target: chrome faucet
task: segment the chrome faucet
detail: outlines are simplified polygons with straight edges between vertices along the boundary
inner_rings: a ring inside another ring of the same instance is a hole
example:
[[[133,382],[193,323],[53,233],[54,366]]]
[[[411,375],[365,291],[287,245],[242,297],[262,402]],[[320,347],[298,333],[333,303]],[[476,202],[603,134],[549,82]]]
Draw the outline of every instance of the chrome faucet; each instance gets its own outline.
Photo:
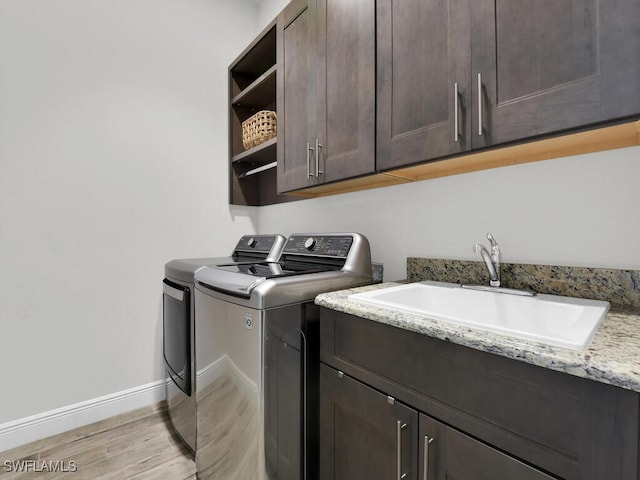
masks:
[[[487,267],[490,278],[490,286],[495,287],[500,287],[500,250],[498,245],[491,233],[487,233],[487,238],[491,245],[491,252],[490,254],[486,247],[480,244],[475,244],[473,248],[475,254],[479,252]]]

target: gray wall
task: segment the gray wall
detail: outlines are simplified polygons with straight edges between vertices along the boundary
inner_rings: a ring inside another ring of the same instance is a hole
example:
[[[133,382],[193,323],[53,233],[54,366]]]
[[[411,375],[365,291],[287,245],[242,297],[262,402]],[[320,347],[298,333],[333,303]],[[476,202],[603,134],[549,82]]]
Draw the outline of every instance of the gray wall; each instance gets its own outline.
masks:
[[[230,209],[227,203],[227,67],[258,32],[256,4],[244,0],[140,0],[132,1],[78,0],[1,0],[0,5],[0,347],[0,377],[3,381],[0,419],[2,423],[163,379],[161,304],[161,283],[164,263],[172,258],[228,254],[241,234],[257,230],[256,209]]]
[[[371,242],[373,259],[385,263],[385,280],[405,278],[405,261],[408,256],[457,259],[480,259],[471,251],[474,242],[487,243],[485,233],[492,232],[501,246],[504,261],[528,263],[640,269],[640,187],[640,146],[600,153],[571,157],[477,172],[403,185],[261,208],[259,219],[262,231],[332,231],[355,230],[367,236]]]
[[[258,20],[259,24],[264,26],[268,24],[272,20],[273,20],[284,7],[288,2],[288,0],[256,0],[258,7]]]

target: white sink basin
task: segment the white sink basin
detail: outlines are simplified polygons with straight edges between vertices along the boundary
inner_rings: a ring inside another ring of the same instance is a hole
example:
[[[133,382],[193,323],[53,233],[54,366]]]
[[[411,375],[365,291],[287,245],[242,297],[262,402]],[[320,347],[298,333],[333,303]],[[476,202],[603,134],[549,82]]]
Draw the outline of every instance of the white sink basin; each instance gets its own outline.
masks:
[[[420,282],[350,295],[348,300],[380,307],[384,307],[455,324],[462,325],[547,344],[578,350],[586,349],[610,307],[608,302],[548,295],[522,296],[462,288],[457,284],[434,282]]]

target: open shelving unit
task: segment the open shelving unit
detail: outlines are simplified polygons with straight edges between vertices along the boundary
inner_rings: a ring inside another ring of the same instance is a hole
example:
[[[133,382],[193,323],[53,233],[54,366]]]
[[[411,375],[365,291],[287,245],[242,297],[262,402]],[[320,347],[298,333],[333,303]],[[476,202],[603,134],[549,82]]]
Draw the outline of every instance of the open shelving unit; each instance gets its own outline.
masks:
[[[277,137],[249,149],[245,149],[242,142],[242,122],[261,110],[269,110],[277,112],[276,99],[276,81],[277,75],[276,52],[276,26],[274,20],[229,67],[229,89],[230,106],[229,110],[230,160],[229,204],[260,206],[299,199],[291,196],[277,194],[277,179],[276,175],[277,155]]]

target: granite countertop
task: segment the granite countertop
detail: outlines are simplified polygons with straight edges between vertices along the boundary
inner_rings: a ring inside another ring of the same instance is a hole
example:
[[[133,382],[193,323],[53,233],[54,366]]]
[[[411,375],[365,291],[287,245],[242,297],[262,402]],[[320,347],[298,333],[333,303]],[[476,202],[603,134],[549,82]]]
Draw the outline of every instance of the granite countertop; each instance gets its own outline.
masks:
[[[399,285],[399,283],[384,283],[369,286],[322,294],[316,297],[315,303],[321,306],[381,323],[426,335],[446,341],[557,371],[634,391],[640,393],[640,314],[609,312],[601,325],[588,349],[584,351],[578,351],[532,342],[430,319],[426,323],[424,317],[396,311],[392,309],[375,307],[349,301],[348,296],[355,293]]]

